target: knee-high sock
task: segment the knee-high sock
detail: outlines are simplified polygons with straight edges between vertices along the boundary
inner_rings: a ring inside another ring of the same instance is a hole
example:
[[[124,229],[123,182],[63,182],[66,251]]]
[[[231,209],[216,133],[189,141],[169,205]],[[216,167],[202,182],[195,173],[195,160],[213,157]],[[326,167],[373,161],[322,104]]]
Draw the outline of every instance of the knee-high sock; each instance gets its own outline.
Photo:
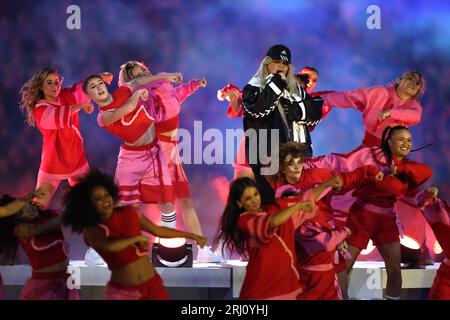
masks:
[[[171,228],[175,228],[176,226],[176,213],[174,210],[173,212],[167,213],[165,213],[161,212],[161,225],[167,227]]]

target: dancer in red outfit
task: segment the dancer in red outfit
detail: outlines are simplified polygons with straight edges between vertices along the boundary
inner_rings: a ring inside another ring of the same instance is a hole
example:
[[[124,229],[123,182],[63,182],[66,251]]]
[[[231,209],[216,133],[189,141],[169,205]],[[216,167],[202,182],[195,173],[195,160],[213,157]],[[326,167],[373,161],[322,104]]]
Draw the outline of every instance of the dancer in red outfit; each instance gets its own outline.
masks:
[[[69,289],[67,284],[69,283],[69,274],[67,273],[68,259],[68,255],[66,250],[67,244],[64,238],[61,226],[61,219],[56,212],[49,210],[42,210],[33,204],[27,202],[25,206],[17,213],[10,212],[11,215],[0,218],[0,253],[4,255],[6,259],[12,262],[16,259],[18,246],[20,245],[28,257],[32,270],[32,276],[27,280],[22,289],[20,296],[20,300],[78,300],[79,298],[76,289]],[[0,200],[0,205],[5,206],[12,203],[17,200],[5,194]],[[39,194],[37,194],[37,199],[39,199]]]
[[[36,125],[43,136],[42,155],[36,188],[45,188],[47,197],[35,199],[43,208],[47,207],[61,180],[68,179],[71,185],[75,184],[77,178],[88,171],[89,167],[86,160],[81,132],[79,125],[78,116],[79,111],[83,110],[87,113],[92,113],[94,109],[90,101],[83,93],[80,81],[69,88],[61,88],[62,81],[56,69],[44,68],[24,84],[20,91],[22,98],[20,106],[27,114],[28,124],[32,126]],[[105,73],[101,75],[109,83],[112,79],[112,74]]]
[[[349,272],[359,254],[367,245],[371,238],[385,262],[388,276],[386,298],[399,299],[401,284],[400,255],[399,228],[395,213],[395,204],[400,198],[426,181],[431,175],[431,169],[426,165],[409,160],[405,157],[410,153],[412,145],[412,137],[408,128],[400,126],[386,128],[383,134],[381,148],[374,148],[364,147],[347,155],[338,155],[334,154],[314,159],[313,162],[317,167],[334,168],[341,171],[348,171],[355,167],[372,164],[385,174],[382,181],[367,183],[355,189],[352,195],[357,199],[350,209],[346,225],[352,230],[352,234],[348,241],[352,258],[347,264]]]
[[[161,279],[148,257],[148,249],[149,239],[142,235],[142,230],[160,237],[168,238],[181,237],[193,239],[202,247],[206,244],[207,239],[201,236],[190,233],[155,225],[137,212],[132,206],[114,207],[119,191],[111,178],[96,170],[92,170],[89,174],[82,178],[78,184],[67,192],[64,199],[66,207],[64,214],[64,223],[71,226],[73,231],[82,233],[87,244],[91,246],[102,256],[111,271],[111,279],[105,288],[105,298],[109,300],[133,300],[168,299],[169,296],[164,287]]]
[[[417,206],[421,208],[426,219],[430,225],[445,255],[445,259],[442,261],[435,278],[431,289],[429,293],[429,300],[450,300],[450,239],[449,235],[450,231],[450,207],[447,201],[437,198],[438,190],[435,186],[432,186],[417,195],[416,200]]]
[[[342,298],[340,287],[336,280],[336,272],[341,272],[336,247],[345,255],[349,253],[345,249],[347,245],[344,240],[350,233],[350,229],[346,228],[344,224],[334,222],[332,209],[330,204],[333,196],[336,192],[329,192],[317,202],[318,212],[316,217],[304,223],[296,232],[297,253],[299,261],[300,280],[305,291],[298,298],[311,300],[338,299]],[[281,146],[279,153],[280,170],[271,180],[276,191],[276,197],[281,196],[283,191],[290,190],[302,192],[311,188],[331,178],[336,174],[327,169],[320,168],[306,169],[302,168],[302,160],[303,146],[295,142],[289,142]],[[352,189],[368,180],[381,175],[375,166],[364,166],[352,172],[338,173],[340,186],[339,193],[345,192]],[[341,260],[343,265],[345,270],[345,260]]]
[[[298,197],[289,197],[278,200],[274,203],[261,207],[261,197],[254,180],[244,177],[233,181],[231,185],[227,205],[222,216],[219,234],[217,240],[224,240],[224,250],[235,251],[242,256],[249,258],[245,276],[240,295],[240,299],[295,299],[301,291],[298,272],[296,267],[294,230],[306,220],[315,215],[315,201],[327,188],[336,186],[336,179],[332,179]]]

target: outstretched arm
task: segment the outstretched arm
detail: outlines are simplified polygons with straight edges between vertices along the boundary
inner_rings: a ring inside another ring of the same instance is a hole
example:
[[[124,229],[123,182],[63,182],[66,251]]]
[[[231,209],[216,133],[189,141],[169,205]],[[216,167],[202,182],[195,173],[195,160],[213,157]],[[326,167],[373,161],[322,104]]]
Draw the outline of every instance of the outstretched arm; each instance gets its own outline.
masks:
[[[179,237],[184,238],[188,238],[196,241],[199,246],[202,247],[207,244],[207,238],[199,235],[188,232],[178,230],[170,228],[159,226],[156,225],[146,218],[142,216],[140,219],[140,223],[141,229],[161,238],[174,238]]]
[[[135,89],[141,86],[144,86],[152,82],[160,80],[167,80],[172,83],[181,83],[183,79],[183,77],[181,73],[159,73],[161,74],[154,75],[150,75],[137,78],[133,80],[128,83],[128,84],[133,92]]]
[[[37,198],[41,198],[45,197],[46,193],[43,188],[39,188],[34,192],[30,193],[27,195],[23,197],[19,198],[4,206],[0,206],[0,218],[10,216],[15,214],[24,208],[25,205],[34,198],[37,197]]]
[[[85,228],[84,237],[87,243],[95,249],[111,253],[120,251],[134,244],[145,247],[149,247],[149,239],[146,237],[141,235],[129,238],[119,239],[111,239],[107,238],[104,234],[94,228]]]
[[[148,89],[141,89],[136,91],[135,91],[125,104],[118,108],[112,111],[106,111],[101,113],[101,122],[104,127],[119,120],[131,112],[135,109],[138,103],[139,99],[146,101],[148,98]]]

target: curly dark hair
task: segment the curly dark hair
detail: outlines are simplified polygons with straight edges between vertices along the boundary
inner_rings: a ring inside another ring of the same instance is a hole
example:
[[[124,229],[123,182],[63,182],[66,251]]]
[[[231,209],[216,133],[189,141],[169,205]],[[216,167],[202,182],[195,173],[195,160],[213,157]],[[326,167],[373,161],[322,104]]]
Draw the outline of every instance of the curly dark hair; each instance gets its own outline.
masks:
[[[84,227],[95,226],[101,222],[100,218],[97,213],[91,201],[91,193],[94,188],[101,186],[105,188],[110,194],[115,202],[118,198],[119,190],[111,177],[97,169],[93,168],[89,173],[82,177],[74,187],[69,187],[64,196],[63,201],[65,208],[63,215],[63,224],[71,227],[73,232],[83,233]]]
[[[281,145],[279,150],[277,159],[278,163],[278,172],[274,175],[269,177],[269,181],[274,183],[274,182],[278,181],[282,183],[287,183],[286,179],[283,172],[283,169],[285,165],[285,160],[288,155],[291,155],[292,158],[300,158],[303,163],[303,159],[307,157],[305,155],[308,151],[306,145],[298,142],[291,141]]]
[[[223,241],[222,253],[225,253],[227,249],[230,253],[235,251],[242,257],[247,257],[247,245],[246,241],[247,237],[246,233],[242,231],[238,228],[238,220],[240,215],[245,211],[243,208],[239,208],[237,203],[240,199],[246,188],[251,187],[257,188],[256,182],[250,178],[245,177],[234,180],[230,185],[230,188],[227,203],[221,218],[221,221],[219,225],[219,230],[215,240],[217,243]]]
[[[14,229],[18,224],[19,222],[16,215],[11,215],[11,216],[0,218],[0,253],[4,258],[6,262],[14,263],[17,258],[17,252],[19,244],[18,238],[15,236]],[[4,206],[12,202],[17,199],[5,193],[0,199],[0,206]]]

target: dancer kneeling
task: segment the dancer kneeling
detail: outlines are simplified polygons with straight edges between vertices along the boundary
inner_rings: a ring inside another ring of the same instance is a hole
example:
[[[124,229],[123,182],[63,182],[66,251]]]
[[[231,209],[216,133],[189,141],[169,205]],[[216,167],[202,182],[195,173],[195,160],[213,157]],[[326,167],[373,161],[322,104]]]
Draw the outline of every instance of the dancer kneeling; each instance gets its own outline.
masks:
[[[82,233],[87,244],[93,247],[106,262],[111,272],[111,278],[105,289],[105,300],[147,300],[154,299],[160,300],[169,299],[169,295],[164,287],[162,280],[156,271],[148,256],[149,239],[141,234],[143,230],[161,238],[183,237],[193,239],[201,246],[206,245],[207,239],[198,235],[164,227],[157,226],[139,214],[133,206],[114,207],[119,193],[118,188],[110,177],[97,170],[93,170],[80,180],[79,184],[69,190],[65,195],[64,201],[66,206],[64,214],[64,223],[71,226],[73,231]]]

